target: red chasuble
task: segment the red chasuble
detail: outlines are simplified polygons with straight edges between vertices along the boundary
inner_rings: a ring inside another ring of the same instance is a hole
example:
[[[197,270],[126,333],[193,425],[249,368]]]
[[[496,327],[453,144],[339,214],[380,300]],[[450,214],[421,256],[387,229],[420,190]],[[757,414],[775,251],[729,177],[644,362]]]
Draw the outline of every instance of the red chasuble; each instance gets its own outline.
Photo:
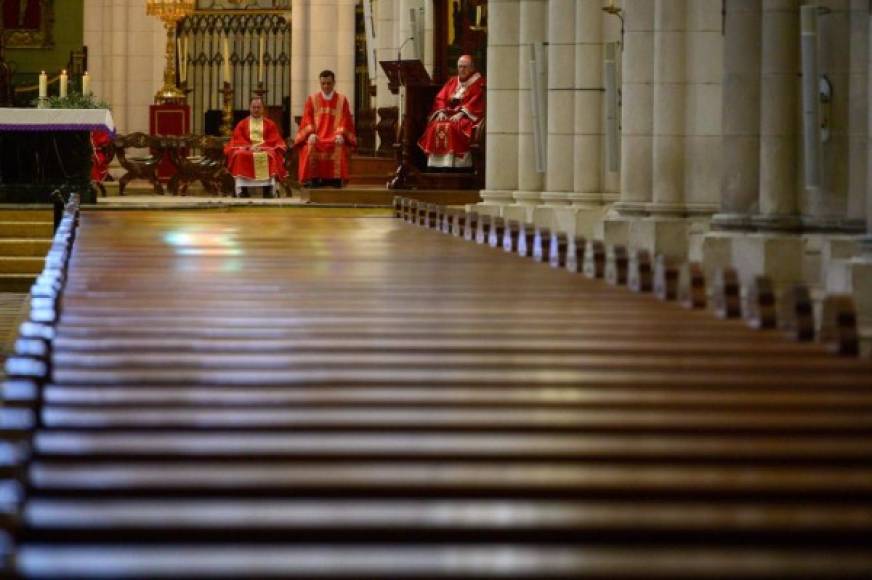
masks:
[[[112,137],[110,133],[104,129],[96,129],[91,131],[90,137],[92,148],[92,162],[91,179],[95,181],[102,182],[108,175],[109,160],[103,148],[112,141]]]
[[[475,127],[485,116],[485,96],[486,86],[484,77],[479,73],[474,73],[463,83],[457,76],[450,78],[436,96],[425,133],[418,142],[419,147],[428,155],[428,165],[438,167],[471,167],[470,144]],[[461,111],[465,114],[457,121],[436,121],[435,117],[441,112],[449,118]]]
[[[249,179],[266,180],[273,176],[283,178],[286,174],[284,166],[284,157],[286,149],[286,145],[280,134],[276,125],[269,119],[262,117],[258,120],[249,116],[238,123],[234,130],[230,142],[225,146],[224,151],[227,160],[229,172],[234,176],[244,177]],[[254,146],[260,147],[260,152],[252,152],[250,148]]]
[[[307,98],[297,134],[293,146],[300,147],[298,175],[301,183],[315,178],[348,180],[349,164],[350,153],[357,145],[353,118],[346,97],[334,91],[331,99],[327,100],[320,91]],[[337,135],[343,135],[344,145],[336,145],[335,140]],[[308,136],[316,134],[317,140],[314,144],[308,144]]]

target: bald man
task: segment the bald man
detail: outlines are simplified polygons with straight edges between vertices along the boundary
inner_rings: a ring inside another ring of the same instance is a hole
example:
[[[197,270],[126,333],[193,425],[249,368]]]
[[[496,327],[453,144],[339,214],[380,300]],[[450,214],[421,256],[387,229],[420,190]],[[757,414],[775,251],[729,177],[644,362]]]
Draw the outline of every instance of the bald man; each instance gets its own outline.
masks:
[[[475,127],[483,120],[485,113],[485,98],[486,86],[485,79],[476,69],[472,56],[464,55],[457,60],[458,75],[450,78],[436,96],[424,135],[419,139],[418,146],[428,155],[428,167],[441,168],[460,168],[472,166],[470,144]]]

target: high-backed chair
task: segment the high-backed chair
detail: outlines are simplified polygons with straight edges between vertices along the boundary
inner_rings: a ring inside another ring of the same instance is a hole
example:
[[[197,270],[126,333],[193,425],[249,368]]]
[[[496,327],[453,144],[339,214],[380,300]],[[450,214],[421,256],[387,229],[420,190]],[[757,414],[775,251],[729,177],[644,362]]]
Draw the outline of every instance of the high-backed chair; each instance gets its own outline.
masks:
[[[151,136],[141,132],[135,132],[127,135],[117,135],[114,142],[116,154],[120,164],[127,172],[119,179],[119,195],[124,195],[124,191],[128,183],[134,179],[142,179],[148,181],[152,184],[155,194],[164,195],[163,187],[157,176],[157,167],[164,151],[164,138],[157,136]],[[146,150],[142,152],[133,152],[134,149]]]

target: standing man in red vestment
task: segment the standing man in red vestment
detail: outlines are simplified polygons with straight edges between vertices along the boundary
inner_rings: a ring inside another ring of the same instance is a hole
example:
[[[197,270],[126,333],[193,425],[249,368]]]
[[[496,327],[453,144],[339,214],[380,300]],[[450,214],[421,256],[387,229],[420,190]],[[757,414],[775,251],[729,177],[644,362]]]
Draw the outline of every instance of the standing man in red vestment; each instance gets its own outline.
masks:
[[[347,98],[335,91],[335,74],[329,70],[323,70],[319,76],[321,91],[309,96],[306,100],[299,130],[292,145],[300,148],[298,173],[300,182],[307,187],[331,186],[341,187],[348,178],[350,153],[357,145],[353,118]]]
[[[275,178],[285,178],[284,160],[286,145],[275,123],[263,116],[264,106],[261,97],[255,97],[250,100],[250,116],[239,122],[234,129],[231,140],[224,149],[229,171],[234,177],[236,195],[241,196],[243,187],[271,187],[270,195],[263,195],[271,198],[275,190]]]
[[[427,154],[429,167],[446,168],[472,167],[472,158],[470,152],[470,145],[475,127],[483,120],[485,113],[485,99],[486,85],[485,78],[476,71],[472,56],[464,55],[458,59],[458,76],[450,78],[436,96],[426,130],[417,145]]]

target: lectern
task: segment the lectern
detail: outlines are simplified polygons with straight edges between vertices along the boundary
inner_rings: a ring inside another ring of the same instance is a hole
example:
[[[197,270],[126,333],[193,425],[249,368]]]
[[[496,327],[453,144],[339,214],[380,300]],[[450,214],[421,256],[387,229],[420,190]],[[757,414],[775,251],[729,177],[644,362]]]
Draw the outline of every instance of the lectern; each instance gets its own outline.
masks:
[[[401,94],[400,134],[396,148],[397,168],[388,185],[389,189],[410,189],[413,185],[410,180],[410,176],[414,171],[414,157],[416,153],[416,138],[421,132],[420,121],[426,119],[432,106],[433,99],[439,88],[434,84],[422,62],[418,59],[413,60],[401,60],[379,61],[389,80],[388,86],[392,93],[396,94],[402,86],[405,90]]]

